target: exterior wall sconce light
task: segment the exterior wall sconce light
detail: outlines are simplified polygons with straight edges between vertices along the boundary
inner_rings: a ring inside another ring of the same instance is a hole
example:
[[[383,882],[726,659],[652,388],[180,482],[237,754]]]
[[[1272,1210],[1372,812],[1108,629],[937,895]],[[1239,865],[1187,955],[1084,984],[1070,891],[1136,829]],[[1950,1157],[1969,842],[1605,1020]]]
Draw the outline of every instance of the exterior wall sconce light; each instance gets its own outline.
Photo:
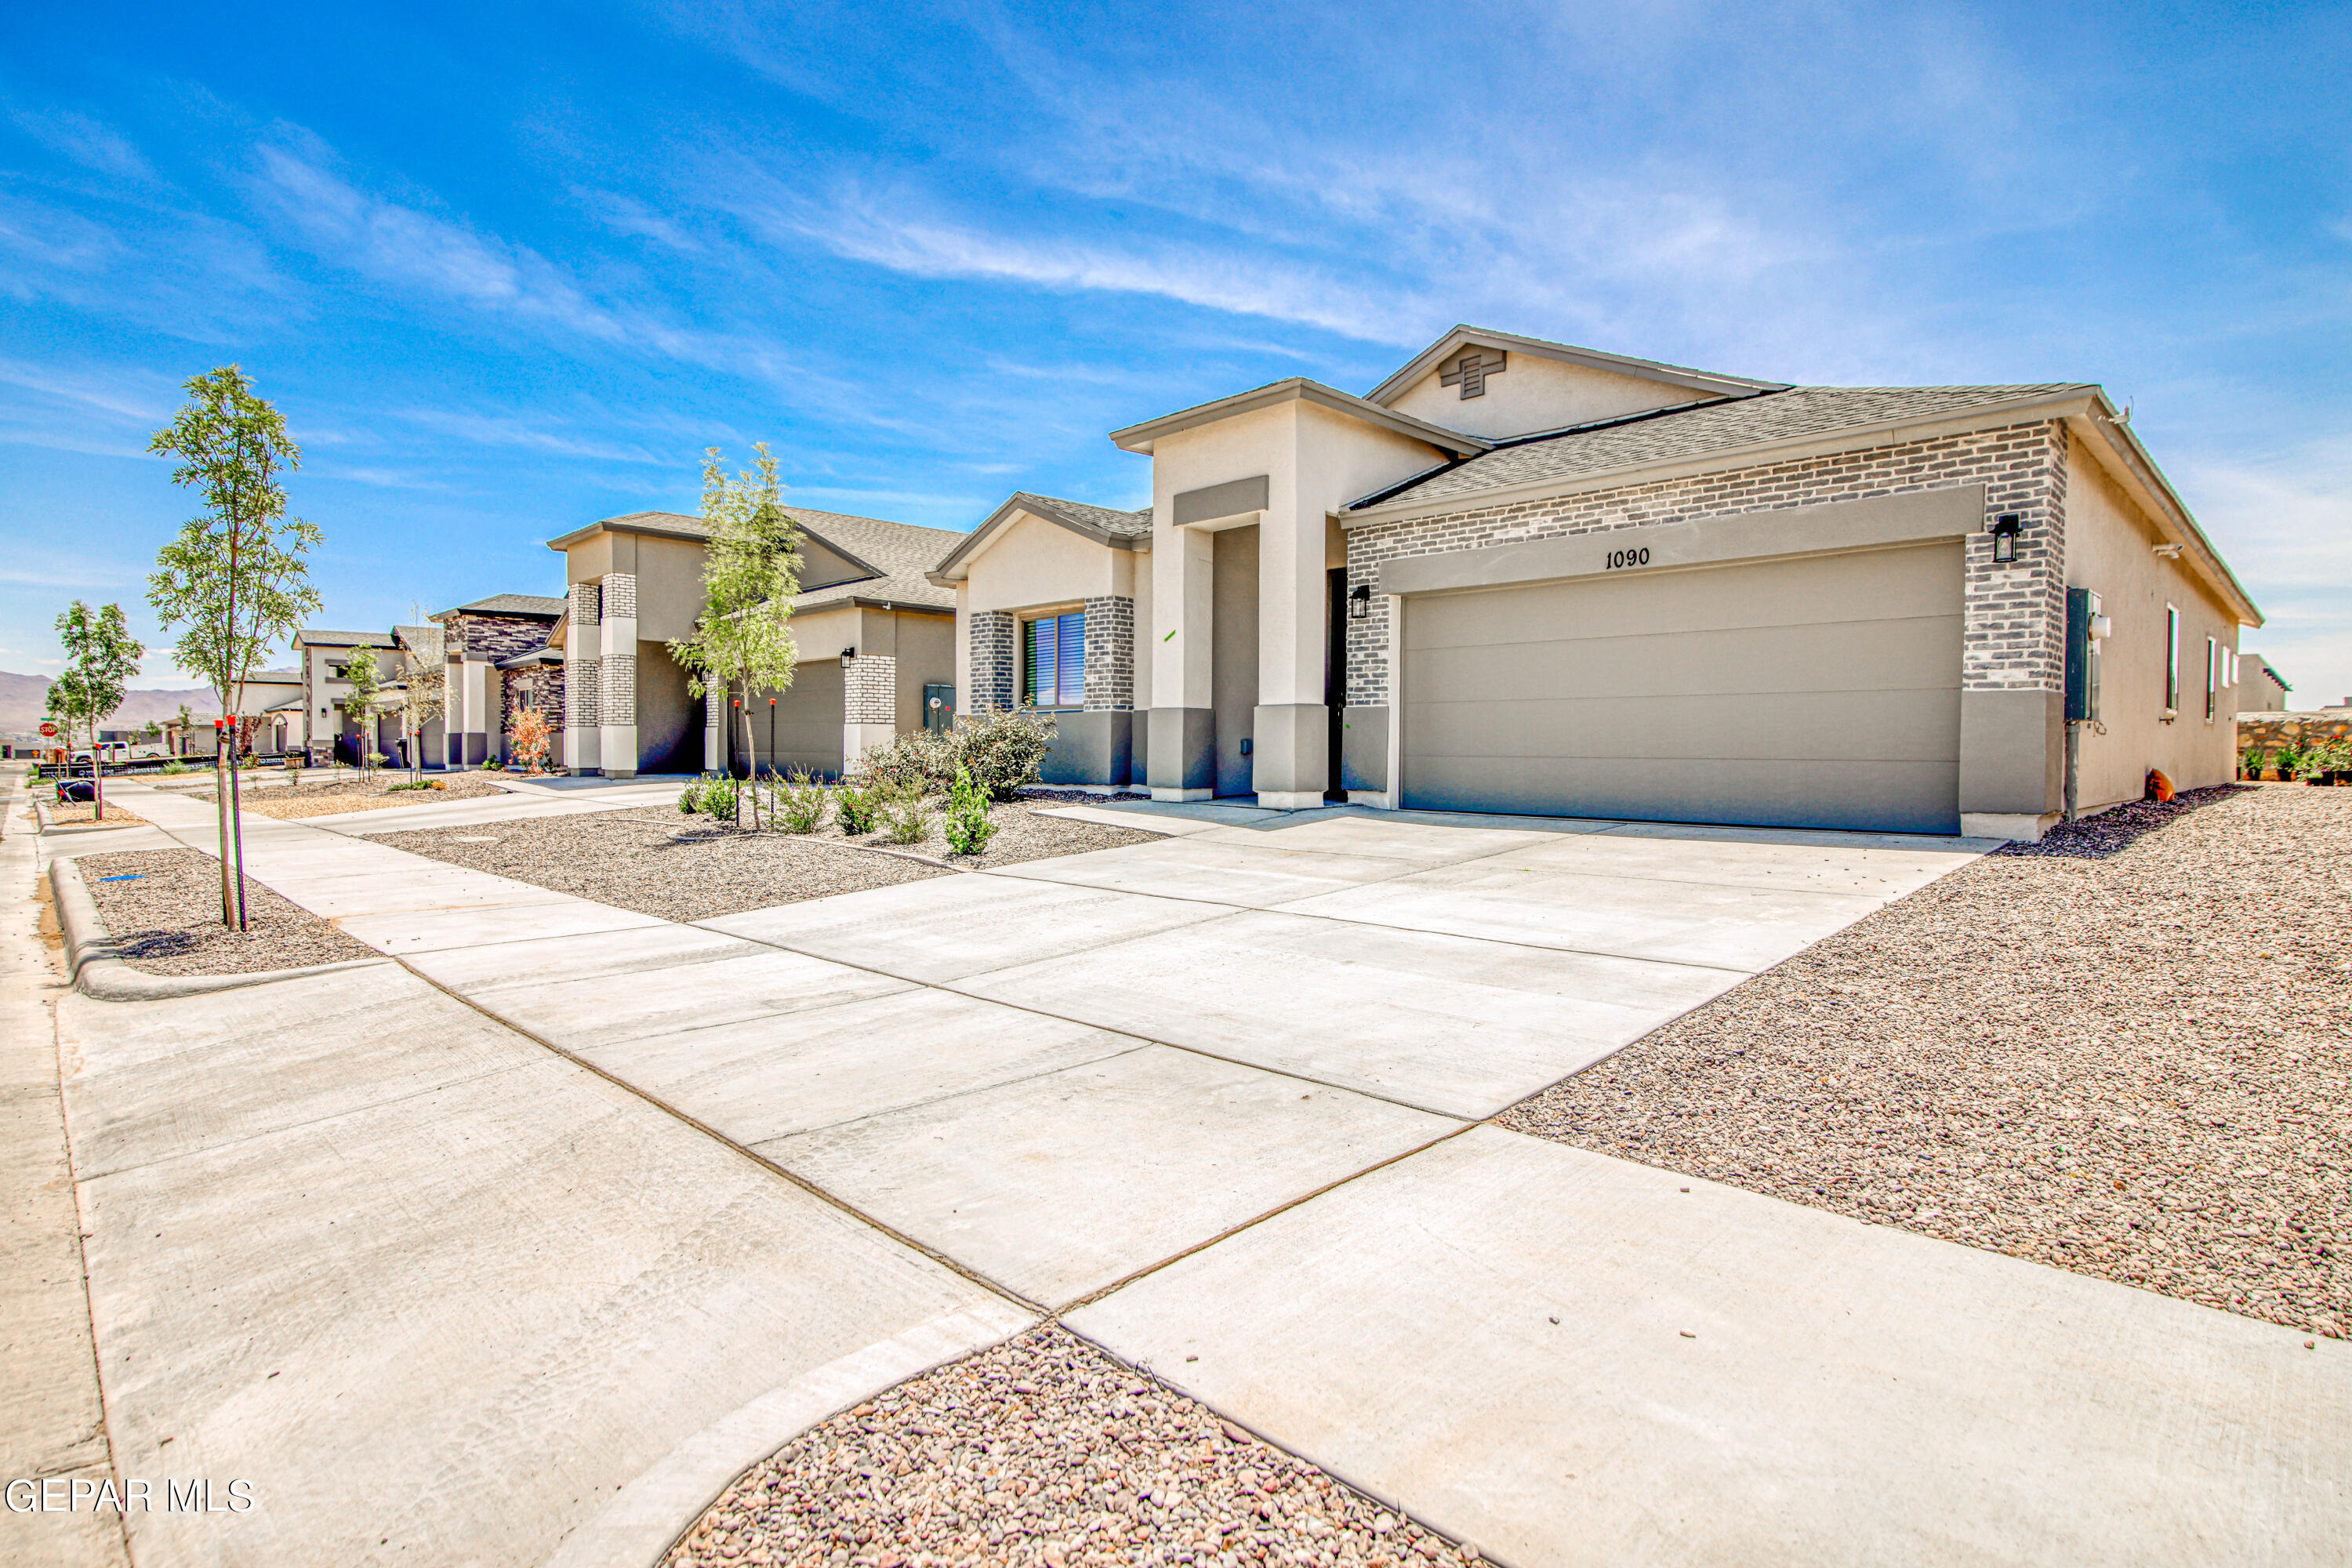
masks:
[[[1349,591],[1348,614],[1349,619],[1360,620],[1368,618],[1371,592],[1370,584],[1358,584]]]
[[[856,650],[853,646],[843,649],[840,656],[842,667],[845,670],[849,669],[854,664],[856,655]]]
[[[1993,559],[1996,563],[2013,563],[2017,557],[2017,541],[2022,528],[2021,515],[2015,513],[2003,513],[1995,518],[1990,531],[1993,537]]]

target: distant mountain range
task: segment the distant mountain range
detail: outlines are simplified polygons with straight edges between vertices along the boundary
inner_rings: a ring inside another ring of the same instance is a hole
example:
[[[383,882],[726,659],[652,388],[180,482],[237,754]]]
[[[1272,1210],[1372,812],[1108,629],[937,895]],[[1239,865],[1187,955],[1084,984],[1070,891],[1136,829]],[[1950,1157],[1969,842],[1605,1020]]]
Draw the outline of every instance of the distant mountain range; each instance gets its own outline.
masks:
[[[218,714],[217,703],[207,687],[163,689],[134,689],[127,693],[124,706],[104,727],[138,729],[150,721],[161,722],[173,718],[184,702],[198,719]],[[47,677],[0,672],[0,734],[33,734],[47,713],[47,693],[51,681]]]

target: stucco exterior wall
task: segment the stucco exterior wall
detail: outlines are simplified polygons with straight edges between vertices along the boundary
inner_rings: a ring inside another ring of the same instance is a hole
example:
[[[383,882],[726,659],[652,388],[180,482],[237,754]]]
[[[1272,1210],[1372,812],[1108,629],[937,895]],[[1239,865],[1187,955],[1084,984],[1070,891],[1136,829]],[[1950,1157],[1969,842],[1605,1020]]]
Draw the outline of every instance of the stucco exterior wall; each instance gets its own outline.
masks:
[[[1464,399],[1460,386],[1441,384],[1442,367],[1436,367],[1390,405],[1398,412],[1449,429],[1492,437],[1550,430],[1699,400],[1704,395],[1677,386],[1513,351],[1503,371],[1487,374],[1483,395]]]
[[[924,724],[923,691],[925,685],[956,682],[957,619],[948,616],[898,612],[896,617],[897,666],[896,725],[901,733],[921,729]],[[961,702],[961,687],[957,686],[957,701]]]
[[[2147,769],[2160,768],[2179,788],[2196,788],[2228,782],[2235,773],[2237,692],[2228,686],[2216,692],[2211,719],[2206,715],[2205,638],[2215,637],[2226,654],[2235,652],[2239,629],[2232,612],[2179,560],[2166,560],[2154,552],[2161,535],[2092,454],[2077,446],[2069,468],[2067,585],[2096,591],[2114,628],[2101,651],[2101,721],[2079,731],[2078,804],[2086,812],[2142,796]],[[2168,722],[2164,715],[2167,605],[2180,612],[2179,708]]]

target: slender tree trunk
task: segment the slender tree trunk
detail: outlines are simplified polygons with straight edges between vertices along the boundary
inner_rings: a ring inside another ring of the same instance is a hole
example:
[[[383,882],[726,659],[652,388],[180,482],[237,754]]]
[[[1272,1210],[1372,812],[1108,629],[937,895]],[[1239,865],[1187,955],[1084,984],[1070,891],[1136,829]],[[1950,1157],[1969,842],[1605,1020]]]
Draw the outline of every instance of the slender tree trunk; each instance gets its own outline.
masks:
[[[240,806],[241,803],[240,773],[235,763],[241,759],[242,721],[236,723],[232,732],[236,738],[230,771],[230,799],[229,824],[236,854],[236,921],[240,933],[247,930],[247,915],[243,868]]]
[[[217,849],[221,873],[221,897],[222,921],[225,927],[236,923],[236,891],[232,879],[231,825],[233,820],[230,781],[234,772],[226,765],[226,728],[215,725],[215,745],[216,800],[218,822]]]
[[[93,719],[89,725],[93,790],[93,821],[103,822],[102,777],[100,758],[97,721]]]
[[[747,769],[751,791],[752,824],[755,832],[760,826],[759,798],[759,762],[757,757],[754,722],[751,709],[751,683],[747,674],[742,682],[743,697],[741,710],[746,739]]]

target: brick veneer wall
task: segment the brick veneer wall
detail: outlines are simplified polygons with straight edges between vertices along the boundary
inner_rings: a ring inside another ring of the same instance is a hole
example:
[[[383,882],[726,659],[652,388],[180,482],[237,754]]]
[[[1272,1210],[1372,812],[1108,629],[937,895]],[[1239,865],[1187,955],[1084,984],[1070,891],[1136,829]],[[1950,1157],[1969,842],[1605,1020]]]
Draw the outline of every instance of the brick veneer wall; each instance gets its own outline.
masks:
[[[850,662],[844,679],[845,709],[844,722],[849,725],[895,725],[897,719],[897,662],[894,656],[859,655]]]
[[[584,732],[595,731],[601,722],[601,674],[597,629],[601,623],[601,596],[599,584],[583,581],[571,586],[567,633],[564,727]]]
[[[1006,612],[972,612],[969,616],[971,691],[964,695],[966,710],[976,713],[1012,709],[1015,704],[1015,618]]]
[[[1134,602],[1129,596],[1104,595],[1084,600],[1085,628],[1083,707],[1087,710],[1131,710],[1134,705]]]
[[[2015,565],[1994,565],[1991,538],[1979,531],[1965,540],[1963,687],[1969,689],[2059,689],[2063,682],[2067,437],[2063,422],[2037,421],[1985,431],[1575,495],[1521,501],[1356,528],[1348,533],[1349,586],[1368,583],[1376,589],[1368,618],[1349,622],[1346,692],[1350,705],[1377,706],[1388,701],[1389,604],[1377,594],[1377,565],[1386,559],[1980,484],[1987,488],[1987,515],[2018,511],[2023,521]]]

